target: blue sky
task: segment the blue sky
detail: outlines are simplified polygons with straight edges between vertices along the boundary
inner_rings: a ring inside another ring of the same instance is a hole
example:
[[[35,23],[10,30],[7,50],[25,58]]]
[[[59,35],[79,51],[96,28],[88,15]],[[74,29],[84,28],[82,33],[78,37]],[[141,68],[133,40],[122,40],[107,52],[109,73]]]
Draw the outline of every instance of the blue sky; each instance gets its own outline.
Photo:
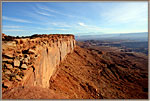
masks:
[[[71,33],[75,35],[93,35],[108,34],[125,33],[144,32],[148,32],[148,2],[133,2],[129,1],[131,2],[3,2],[2,5],[2,32],[8,35],[19,36],[26,36],[34,34],[48,34],[52,33],[57,34]]]

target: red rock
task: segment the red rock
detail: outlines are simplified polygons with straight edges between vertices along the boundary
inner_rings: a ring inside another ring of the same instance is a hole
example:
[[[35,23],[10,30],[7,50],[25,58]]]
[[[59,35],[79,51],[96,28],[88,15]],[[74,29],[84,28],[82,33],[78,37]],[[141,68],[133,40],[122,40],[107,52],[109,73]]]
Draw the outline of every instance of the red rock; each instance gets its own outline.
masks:
[[[14,65],[15,67],[19,67],[20,65],[20,61],[17,59],[14,60]]]
[[[1,60],[4,62],[6,62],[11,64],[12,62],[13,64],[13,59],[9,59],[5,58]]]
[[[3,55],[8,57],[9,58],[13,58],[14,57],[12,53],[4,53]]]
[[[32,73],[26,76],[23,76],[29,79],[25,79],[25,84],[29,84],[31,83],[31,85],[34,84],[43,87],[48,88],[49,86],[49,81],[52,75],[56,73],[54,72],[57,70],[56,66],[59,65],[60,62],[63,61],[68,53],[72,52],[75,46],[75,40],[73,35],[35,35],[35,36],[30,39],[30,38],[13,39],[15,40],[17,44],[16,48],[14,48],[15,52],[15,56],[12,56],[13,58],[18,56],[19,57],[23,57],[22,59],[20,58],[20,60],[16,59],[14,61],[14,67],[19,67],[21,63],[19,62],[22,62],[21,68],[28,70],[31,67],[27,68],[29,67],[25,64],[33,64],[35,68],[33,68],[33,71],[30,72]],[[38,78],[39,79],[32,80],[31,74],[35,76],[34,78]],[[4,51],[7,53],[8,50]],[[32,82],[28,83],[29,81],[33,81]],[[6,46],[4,47],[7,47],[7,43]],[[19,56],[17,55],[22,54]],[[53,39],[53,43],[52,41]],[[24,57],[23,56],[24,54]],[[34,71],[34,74],[33,72]]]
[[[14,67],[10,64],[5,64],[8,69],[12,69]]]
[[[7,87],[11,87],[12,86],[12,82],[8,81],[3,82],[4,86]]]
[[[20,81],[23,79],[18,75],[16,75],[16,79]]]
[[[28,68],[26,64],[22,64],[21,68],[26,69]]]
[[[31,49],[29,49],[28,53],[31,54],[35,54],[37,52],[35,50]]]
[[[8,70],[4,73],[6,74],[10,74],[12,73]]]
[[[24,58],[23,63],[28,64],[28,59],[26,58]]]

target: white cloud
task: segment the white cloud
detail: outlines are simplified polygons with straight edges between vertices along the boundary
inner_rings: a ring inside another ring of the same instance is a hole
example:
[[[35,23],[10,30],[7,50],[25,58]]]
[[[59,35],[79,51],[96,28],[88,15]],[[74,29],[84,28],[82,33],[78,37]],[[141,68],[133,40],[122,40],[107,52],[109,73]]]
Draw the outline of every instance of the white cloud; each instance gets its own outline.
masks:
[[[5,25],[1,27],[6,28],[20,28],[24,26],[15,26]]]
[[[50,12],[57,13],[61,13],[55,10],[53,10],[45,6],[41,5],[37,5],[36,4],[37,8],[45,10]]]
[[[55,16],[47,13],[46,13],[38,11],[37,12],[37,13],[42,15],[49,16]]]
[[[103,28],[99,26],[94,25],[86,24],[82,22],[80,22],[77,24],[81,26],[74,26],[74,28],[78,29],[76,30],[81,30],[87,32],[85,31],[89,32],[93,32],[106,31],[110,29],[111,28]]]
[[[87,19],[87,18],[79,16],[68,14],[55,10],[52,9],[46,6],[40,5],[36,5],[38,9],[43,9],[41,10],[49,11],[49,12],[61,15],[74,18],[83,19]]]
[[[54,10],[42,5],[36,5],[38,9],[41,9],[49,12],[58,14],[63,15],[67,15],[60,12],[55,10]]]
[[[40,9],[34,8],[33,8],[36,13],[41,15],[48,16],[55,16],[53,15],[48,12],[46,12]]]
[[[85,24],[81,22],[77,23],[81,26],[88,26],[86,25]]]
[[[26,23],[32,23],[32,22],[27,20],[15,18],[10,17],[2,16],[2,19],[5,20],[17,22]]]
[[[41,14],[33,13],[33,12],[26,12],[26,16],[28,16],[28,17],[32,17],[34,20],[36,20],[36,22],[34,21],[34,23],[39,24],[39,25],[44,25],[49,22],[50,19],[47,16],[43,16]],[[38,21],[38,22],[37,22]]]

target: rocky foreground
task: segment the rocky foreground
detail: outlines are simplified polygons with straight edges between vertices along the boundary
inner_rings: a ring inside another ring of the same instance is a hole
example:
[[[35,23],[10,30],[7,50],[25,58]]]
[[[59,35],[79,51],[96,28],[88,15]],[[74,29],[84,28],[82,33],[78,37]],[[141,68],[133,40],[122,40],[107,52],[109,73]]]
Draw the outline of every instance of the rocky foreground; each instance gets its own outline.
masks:
[[[117,52],[106,52],[99,50],[83,48],[76,46],[72,52],[67,53],[66,57],[60,63],[56,68],[55,72],[49,78],[49,84],[48,88],[40,85],[31,85],[24,83],[22,83],[24,79],[25,75],[29,73],[29,68],[33,69],[30,71],[34,74],[33,70],[36,69],[36,64],[33,68],[34,62],[32,62],[32,58],[33,59],[37,60],[36,55],[42,56],[40,54],[33,54],[32,48],[28,48],[27,54],[23,54],[22,50],[21,53],[23,55],[23,59],[19,60],[20,58],[16,55],[10,56],[13,54],[7,55],[3,55],[3,68],[2,72],[3,76],[2,75],[3,83],[3,99],[147,99],[148,97],[148,57],[146,56],[135,53]],[[11,47],[4,48],[5,44],[3,42],[3,54],[8,54]],[[23,64],[26,64],[27,68],[24,68]],[[36,78],[35,82],[36,81],[41,78]],[[40,63],[43,64],[47,61]],[[9,51],[5,53],[5,50]],[[44,59],[43,57],[39,60]],[[17,51],[13,53],[18,53]],[[40,73],[39,71],[35,73]],[[34,80],[33,78],[29,80]],[[18,51],[20,50],[15,50]]]
[[[3,35],[2,50],[2,58],[3,56],[2,63],[2,70],[3,74],[2,78],[3,88],[12,88],[18,86],[16,85],[29,86],[37,86],[45,88],[49,88],[49,83],[50,77],[54,74],[57,69],[56,67],[58,66],[61,61],[65,58],[67,54],[72,52],[75,46],[75,42],[74,37],[73,35],[34,35],[30,37],[21,38],[17,37],[14,37]]]

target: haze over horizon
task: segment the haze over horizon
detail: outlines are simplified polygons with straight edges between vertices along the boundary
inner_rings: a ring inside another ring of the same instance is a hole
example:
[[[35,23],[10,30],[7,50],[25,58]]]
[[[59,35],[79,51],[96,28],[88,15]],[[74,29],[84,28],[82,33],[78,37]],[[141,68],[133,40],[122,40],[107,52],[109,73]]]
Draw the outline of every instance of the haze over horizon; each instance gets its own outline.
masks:
[[[4,33],[8,35],[17,36],[29,36],[35,34],[46,34],[55,33],[59,34],[68,33],[75,33],[75,35],[99,35],[103,34],[130,33],[144,32],[148,32],[148,2],[2,2],[2,33]]]

